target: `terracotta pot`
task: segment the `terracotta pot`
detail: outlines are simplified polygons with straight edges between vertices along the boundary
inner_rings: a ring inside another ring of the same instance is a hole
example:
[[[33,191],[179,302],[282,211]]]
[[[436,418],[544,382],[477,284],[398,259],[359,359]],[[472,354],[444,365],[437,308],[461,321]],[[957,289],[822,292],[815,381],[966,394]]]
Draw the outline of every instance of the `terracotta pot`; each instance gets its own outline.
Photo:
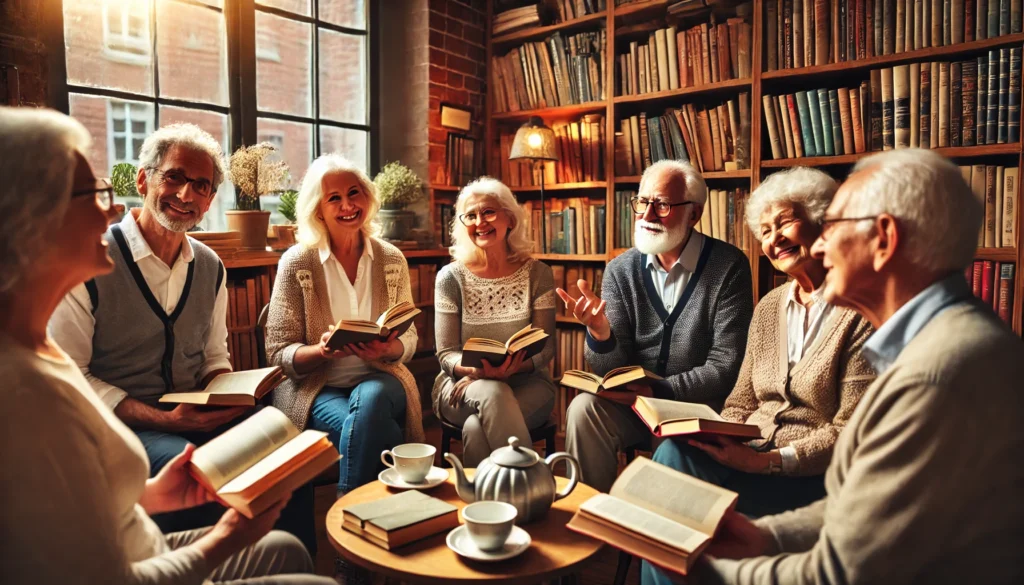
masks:
[[[229,231],[240,231],[241,247],[245,249],[258,250],[265,250],[267,245],[267,234],[270,216],[270,211],[250,211],[230,210],[225,212]]]

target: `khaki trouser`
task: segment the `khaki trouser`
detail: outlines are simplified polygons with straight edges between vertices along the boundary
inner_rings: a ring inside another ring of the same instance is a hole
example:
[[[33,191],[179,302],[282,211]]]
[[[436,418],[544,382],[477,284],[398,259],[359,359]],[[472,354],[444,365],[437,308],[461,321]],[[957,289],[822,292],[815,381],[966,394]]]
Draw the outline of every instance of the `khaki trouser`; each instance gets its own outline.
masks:
[[[231,556],[211,573],[210,579],[220,585],[256,585],[337,585],[333,579],[313,575],[314,565],[307,551],[300,541],[289,533],[274,530],[270,532],[258,542]],[[168,546],[174,550],[190,544],[197,540],[207,532],[209,528],[172,533],[166,536]]]
[[[583,482],[602,492],[609,492],[618,472],[618,453],[622,448],[638,445],[650,437],[650,431],[630,407],[587,393],[580,393],[569,405],[566,416],[566,450],[580,462]]]

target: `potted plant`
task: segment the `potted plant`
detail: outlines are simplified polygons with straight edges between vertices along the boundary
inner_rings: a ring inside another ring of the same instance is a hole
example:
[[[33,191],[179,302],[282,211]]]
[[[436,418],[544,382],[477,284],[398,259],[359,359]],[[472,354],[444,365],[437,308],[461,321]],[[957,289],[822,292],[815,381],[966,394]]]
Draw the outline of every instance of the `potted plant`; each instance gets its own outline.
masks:
[[[415,213],[406,209],[409,205],[417,202],[424,197],[424,186],[420,178],[409,168],[396,161],[387,164],[373,179],[381,201],[380,220],[382,227],[382,235],[385,239],[400,240],[411,232],[415,224]]]
[[[115,197],[121,201],[115,204],[120,219],[125,212],[126,204],[129,200],[138,200],[142,198],[136,188],[137,167],[130,163],[120,163],[113,166],[111,170],[111,184],[113,187]]]
[[[254,145],[240,148],[230,156],[229,169],[231,180],[236,190],[236,200],[235,209],[226,212],[227,222],[229,230],[240,232],[242,248],[262,250],[266,249],[270,212],[260,209],[260,196],[282,190],[288,174],[287,166],[284,162],[267,160],[269,156],[276,151],[275,146],[265,142]]]
[[[286,249],[295,243],[295,234],[296,228],[295,224],[297,219],[296,210],[296,205],[298,193],[296,190],[284,190],[279,197],[278,211],[289,223],[284,225],[276,225],[272,226],[276,240],[275,248],[282,248]]]

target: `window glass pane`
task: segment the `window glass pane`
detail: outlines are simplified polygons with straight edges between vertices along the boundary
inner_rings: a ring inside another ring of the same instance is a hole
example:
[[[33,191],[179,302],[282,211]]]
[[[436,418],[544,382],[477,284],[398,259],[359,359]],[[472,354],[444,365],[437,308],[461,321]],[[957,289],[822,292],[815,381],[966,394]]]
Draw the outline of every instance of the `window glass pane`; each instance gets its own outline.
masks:
[[[359,166],[365,171],[368,171],[368,132],[350,129],[325,126],[320,127],[321,153],[338,153],[343,155]]]
[[[92,136],[92,144],[88,156],[95,173],[99,176],[108,176],[113,165],[122,162],[131,162],[137,164],[138,153],[144,139],[152,132],[154,125],[154,109],[152,104],[76,94],[69,94],[69,113],[85,126]]]
[[[256,4],[276,8],[303,15],[310,16],[310,0],[257,0]]]
[[[319,0],[319,18],[326,22],[341,26],[363,30],[366,30],[366,17],[365,0]]]
[[[355,124],[367,124],[366,40],[364,36],[341,34],[321,28],[319,32],[319,81],[320,113],[323,118]]]
[[[63,3],[67,73],[68,84],[114,89],[149,95],[153,94],[153,63],[151,48],[150,2],[143,0],[67,0]]]
[[[157,35],[160,88],[160,96],[186,100],[228,105],[228,101],[225,18],[222,12],[173,0],[157,0]]]
[[[305,172],[313,158],[313,138],[311,125],[263,118],[257,120],[257,138],[259,142],[267,141],[279,147],[279,156],[288,166],[290,172],[289,187],[297,190]]]
[[[257,11],[256,19],[257,107],[262,110],[304,116],[311,115],[311,29],[309,25]]]

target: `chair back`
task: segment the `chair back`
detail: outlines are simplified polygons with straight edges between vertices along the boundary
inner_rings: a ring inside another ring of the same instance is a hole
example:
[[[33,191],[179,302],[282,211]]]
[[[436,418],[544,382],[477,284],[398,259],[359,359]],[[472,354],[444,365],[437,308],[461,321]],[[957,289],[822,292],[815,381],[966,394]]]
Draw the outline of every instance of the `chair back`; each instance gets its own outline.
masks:
[[[255,338],[257,346],[257,360],[259,368],[263,368],[268,367],[268,360],[266,352],[266,341],[265,332],[269,311],[269,304],[266,304],[262,309],[259,315],[254,331]]]

